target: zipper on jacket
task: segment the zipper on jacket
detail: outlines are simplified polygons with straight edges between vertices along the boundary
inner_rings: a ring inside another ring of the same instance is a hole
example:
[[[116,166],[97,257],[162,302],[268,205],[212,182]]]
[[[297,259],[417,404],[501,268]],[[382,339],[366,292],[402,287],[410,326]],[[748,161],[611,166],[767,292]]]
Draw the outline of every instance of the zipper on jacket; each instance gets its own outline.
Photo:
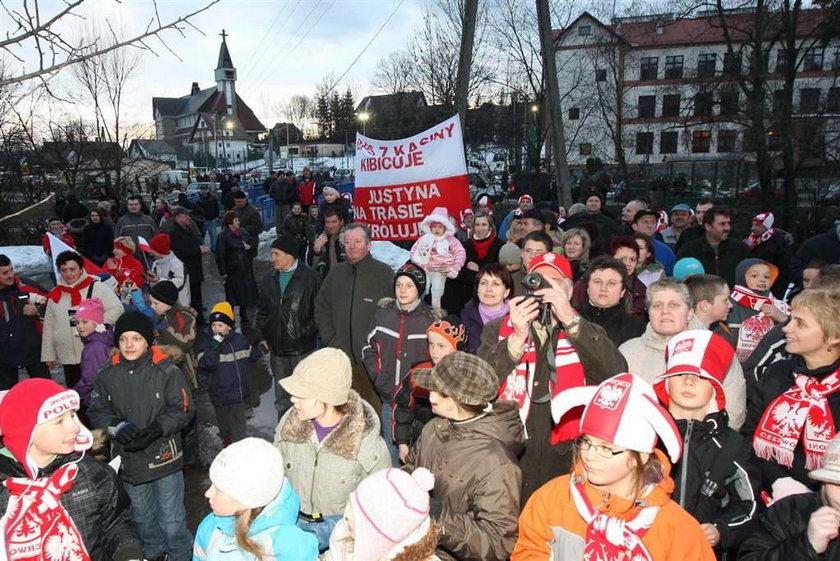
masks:
[[[685,499],[687,479],[688,463],[688,455],[690,444],[690,440],[693,428],[694,419],[689,419],[687,422],[687,427],[683,445],[683,451],[682,455],[683,463],[680,476],[681,485],[679,501],[679,505],[683,507],[685,506]]]
[[[350,298],[350,307],[348,321],[351,353],[350,354],[351,362],[355,365],[355,358],[353,349],[355,349],[353,333],[353,326],[352,322],[353,318],[353,308],[355,297],[356,275],[357,277],[356,265],[351,265],[351,272],[353,277],[353,281]]]
[[[238,361],[236,357],[236,350],[232,342],[229,342],[233,355],[234,360],[234,364],[236,369],[238,380],[238,387],[240,395],[240,400],[244,402],[244,397],[242,389],[242,378],[240,370],[238,366]]]
[[[403,336],[406,314],[401,310],[399,310],[399,303],[397,307],[400,319],[400,324],[395,352],[395,386],[399,386],[400,382],[400,368],[401,360],[400,362],[401,349],[403,341]]]
[[[314,463],[312,480],[311,480],[309,500],[311,505],[314,510],[314,502],[313,504],[314,493],[315,481],[317,474],[318,459],[320,454],[320,445],[316,451]],[[308,515],[312,516],[321,513],[309,512]]]

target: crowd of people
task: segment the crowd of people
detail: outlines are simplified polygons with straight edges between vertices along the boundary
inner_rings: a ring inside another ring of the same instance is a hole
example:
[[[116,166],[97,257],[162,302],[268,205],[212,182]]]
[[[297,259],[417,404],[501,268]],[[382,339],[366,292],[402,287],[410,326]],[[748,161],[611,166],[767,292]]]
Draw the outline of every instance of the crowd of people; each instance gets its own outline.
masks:
[[[16,275],[11,259],[0,254],[0,507],[4,558],[19,560],[482,560],[763,560],[840,558],[840,440],[834,419],[840,407],[840,224],[797,245],[769,211],[754,216],[743,240],[732,235],[731,213],[711,200],[653,210],[642,200],[629,201],[615,218],[595,191],[567,210],[520,195],[517,207],[501,217],[486,198],[456,214],[436,207],[419,222],[421,236],[404,244],[408,259],[396,270],[374,258],[369,226],[353,220],[352,200],[305,170],[302,178],[273,173],[263,186],[276,203],[276,237],[270,244],[271,269],[258,280],[254,265],[260,234],[267,226],[235,177],[203,188],[198,199],[159,197],[148,209],[142,197],[130,195],[123,205],[106,199],[90,210],[75,199],[48,221],[43,250],[50,252],[56,239],[69,246],[55,256],[55,286],[49,290]],[[194,392],[207,391],[223,448],[209,467],[208,513],[193,534],[186,523],[184,465],[198,461]],[[273,442],[248,435],[249,370],[263,357],[271,370],[277,423]],[[214,262],[224,282],[225,300],[204,303],[204,265]]]

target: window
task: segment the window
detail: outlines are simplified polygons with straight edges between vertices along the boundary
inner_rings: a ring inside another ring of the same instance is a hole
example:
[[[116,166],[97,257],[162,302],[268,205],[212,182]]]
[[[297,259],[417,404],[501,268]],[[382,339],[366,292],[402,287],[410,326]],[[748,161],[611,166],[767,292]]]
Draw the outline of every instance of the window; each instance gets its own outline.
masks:
[[[672,56],[667,56],[665,64],[665,79],[677,79],[683,77],[683,65],[684,57],[681,55],[676,55]]]
[[[591,155],[592,147],[591,143],[583,143],[579,144],[579,154],[582,156],[587,156]]]
[[[692,145],[692,153],[706,153],[710,152],[711,130],[698,130],[693,132]]]
[[[635,153],[638,155],[647,155],[652,154],[653,148],[653,132],[641,132],[636,134],[636,148]]]
[[[640,80],[653,80],[657,79],[658,71],[658,57],[641,57],[640,74]]]
[[[738,106],[739,102],[739,93],[736,91],[722,91],[720,95],[720,115],[725,116],[737,115],[739,108]]]
[[[568,110],[568,119],[571,120],[578,120],[580,117],[580,109],[577,107],[573,107]]]
[[[605,82],[606,80],[606,70],[602,69],[596,69],[595,74],[595,81],[598,82]]]
[[[673,154],[677,153],[678,143],[678,133],[675,131],[664,131],[660,133],[660,154]]]
[[[724,54],[723,69],[724,74],[729,75],[738,75],[741,71],[741,53],[732,51],[733,52],[728,51]]]
[[[733,130],[720,130],[718,133],[718,138],[717,153],[727,153],[734,152],[737,136],[737,131]]]
[[[784,89],[780,89],[773,92],[773,99],[772,112],[777,113],[783,112],[787,104],[785,93]]]
[[[704,53],[698,55],[697,68],[697,77],[711,77],[715,75],[716,65],[716,53]]]
[[[638,118],[655,118],[656,96],[639,96],[638,101]]]
[[[824,48],[820,47],[812,47],[807,49],[806,49],[803,60],[803,64],[802,71],[823,71]]]
[[[662,117],[677,117],[680,113],[680,101],[681,99],[679,94],[673,94],[669,95],[664,95],[663,100]]]
[[[820,89],[816,88],[804,88],[800,90],[800,113],[815,113],[819,111]]]
[[[840,112],[840,87],[832,87],[829,89],[826,107],[826,111],[835,113]]]
[[[694,115],[700,117],[712,116],[713,94],[709,92],[699,92],[695,94],[694,105]]]
[[[578,35],[581,36],[590,36],[591,34],[591,25],[580,25],[578,28]]]
[[[778,49],[777,52],[775,72],[783,72],[786,62],[786,49]]]

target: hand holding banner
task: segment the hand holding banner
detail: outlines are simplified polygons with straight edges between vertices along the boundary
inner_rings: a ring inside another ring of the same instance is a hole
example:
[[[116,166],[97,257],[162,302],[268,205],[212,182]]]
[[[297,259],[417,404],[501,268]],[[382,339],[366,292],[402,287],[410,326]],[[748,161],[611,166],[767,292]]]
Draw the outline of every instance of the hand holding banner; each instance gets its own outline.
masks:
[[[419,222],[436,207],[446,207],[456,218],[460,211],[470,207],[469,186],[460,122],[457,115],[413,137],[392,141],[375,140],[357,133],[356,143],[354,212],[357,220],[369,224],[373,240],[416,240],[420,235]]]

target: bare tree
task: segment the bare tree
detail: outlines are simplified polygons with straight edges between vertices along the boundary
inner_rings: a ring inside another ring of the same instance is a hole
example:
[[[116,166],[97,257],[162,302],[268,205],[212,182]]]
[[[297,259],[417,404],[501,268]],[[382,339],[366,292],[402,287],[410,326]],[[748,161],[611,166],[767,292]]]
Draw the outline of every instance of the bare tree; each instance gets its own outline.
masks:
[[[9,23],[5,37],[0,42],[0,49],[16,62],[16,69],[7,68],[7,74],[0,79],[0,88],[40,78],[45,85],[49,78],[65,67],[126,47],[131,46],[157,54],[157,50],[162,48],[177,56],[162,39],[166,33],[174,31],[184,36],[188,26],[198,30],[190,21],[220,0],[208,0],[196,9],[173,19],[162,19],[159,14],[157,0],[152,0],[151,13],[143,29],[119,41],[106,41],[99,37],[73,41],[61,35],[61,25],[67,21],[80,17],[79,8],[87,0],[66,0],[61,3],[46,2],[42,0],[21,0],[17,3],[10,0],[0,0],[0,10],[5,14],[4,21]],[[26,57],[27,52],[35,52],[35,69],[28,69]],[[106,19],[107,27],[111,28],[111,24]],[[157,40],[158,44],[152,43],[153,38]]]
[[[384,94],[395,94],[408,91],[417,83],[414,76],[415,70],[415,64],[410,53],[403,51],[393,51],[377,63],[376,70],[372,82],[374,88]]]

